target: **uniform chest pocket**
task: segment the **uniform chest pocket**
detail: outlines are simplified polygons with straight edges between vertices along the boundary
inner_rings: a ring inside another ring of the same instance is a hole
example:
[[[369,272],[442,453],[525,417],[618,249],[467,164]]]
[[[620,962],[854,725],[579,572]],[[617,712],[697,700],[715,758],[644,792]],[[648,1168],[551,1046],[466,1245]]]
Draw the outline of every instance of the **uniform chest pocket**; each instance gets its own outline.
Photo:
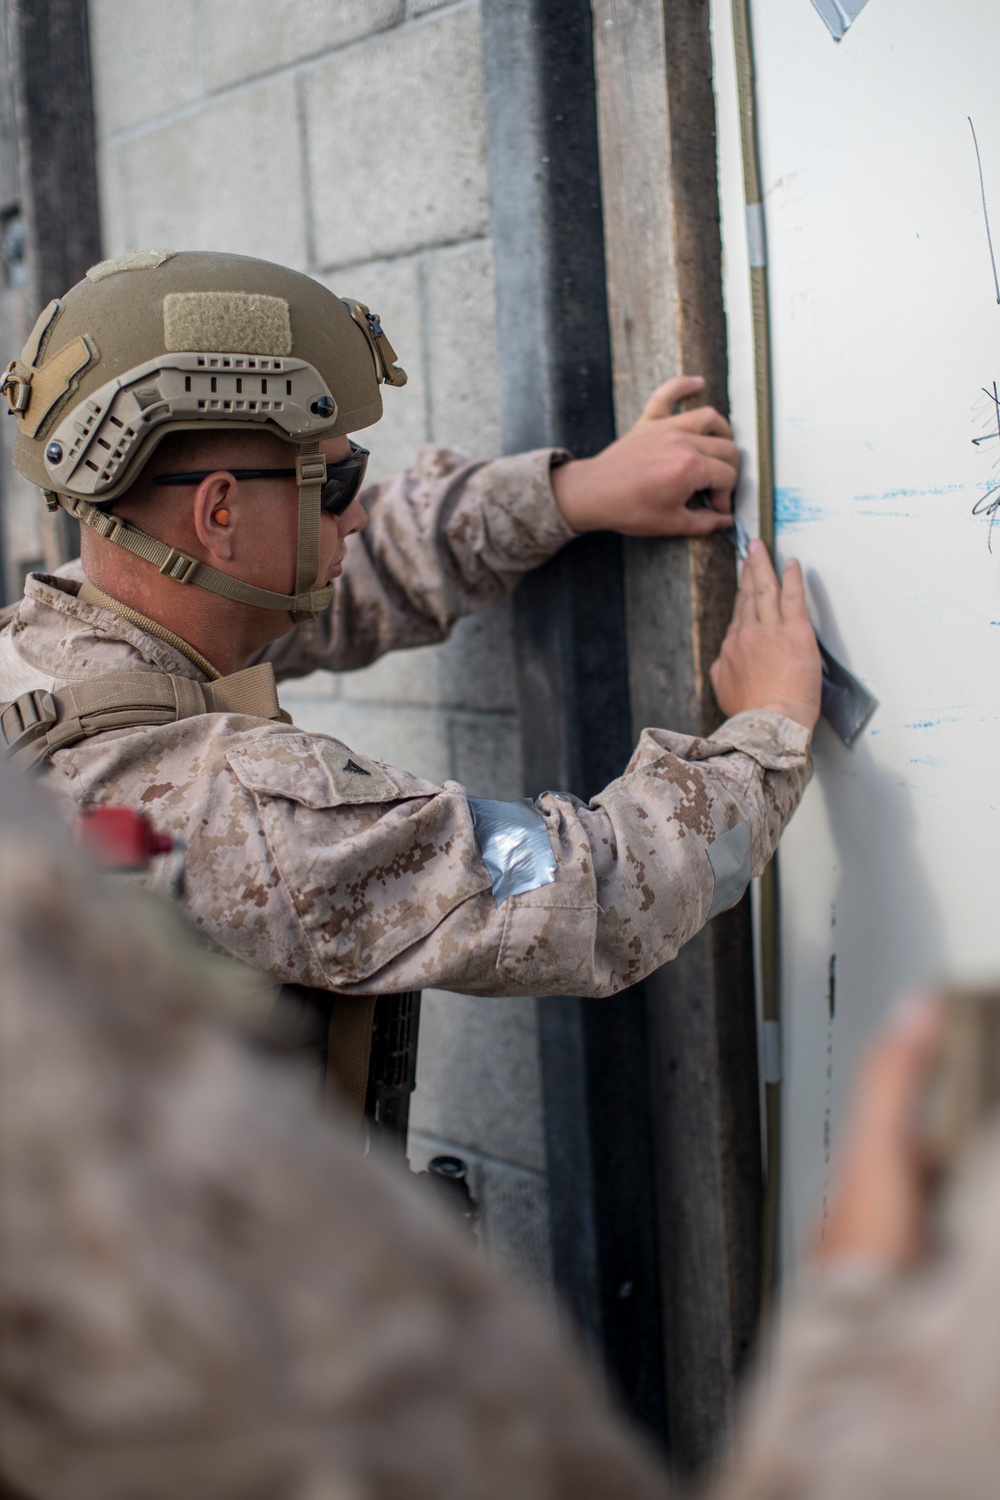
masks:
[[[332,985],[365,983],[400,953],[425,939],[458,904],[490,888],[489,875],[475,854],[466,796],[382,767],[333,740],[291,733],[229,751],[231,769],[256,800],[266,841],[308,941]]]

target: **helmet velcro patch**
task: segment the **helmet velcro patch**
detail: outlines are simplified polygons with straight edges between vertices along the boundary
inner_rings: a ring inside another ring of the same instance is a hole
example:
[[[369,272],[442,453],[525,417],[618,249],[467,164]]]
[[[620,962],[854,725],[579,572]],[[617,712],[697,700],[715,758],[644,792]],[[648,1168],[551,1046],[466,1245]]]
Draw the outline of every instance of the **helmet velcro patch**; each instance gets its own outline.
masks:
[[[233,291],[170,293],[163,300],[165,348],[167,352],[215,352],[284,355],[291,353],[292,341],[289,305],[285,299],[268,295]]]
[[[87,279],[94,283],[121,272],[154,269],[172,258],[176,252],[169,250],[135,249],[120,257],[104,260],[89,268],[86,273]]]

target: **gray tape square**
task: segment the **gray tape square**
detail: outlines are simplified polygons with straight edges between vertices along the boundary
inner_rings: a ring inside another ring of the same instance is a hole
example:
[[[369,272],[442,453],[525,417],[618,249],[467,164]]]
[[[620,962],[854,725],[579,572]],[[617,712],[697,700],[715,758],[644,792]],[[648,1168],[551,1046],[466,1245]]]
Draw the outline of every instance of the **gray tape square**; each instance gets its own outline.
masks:
[[[514,895],[524,894],[554,881],[556,877],[556,863],[549,840],[545,820],[531,801],[506,802],[470,797],[469,804],[477,846],[491,878],[492,895],[497,906]]]
[[[849,27],[864,7],[868,0],[812,0],[813,5],[828,27],[835,41],[840,41]]]
[[[715,888],[709,919],[733,906],[739,901],[750,882],[752,874],[750,824],[744,821],[720,836],[706,849],[715,877]]]

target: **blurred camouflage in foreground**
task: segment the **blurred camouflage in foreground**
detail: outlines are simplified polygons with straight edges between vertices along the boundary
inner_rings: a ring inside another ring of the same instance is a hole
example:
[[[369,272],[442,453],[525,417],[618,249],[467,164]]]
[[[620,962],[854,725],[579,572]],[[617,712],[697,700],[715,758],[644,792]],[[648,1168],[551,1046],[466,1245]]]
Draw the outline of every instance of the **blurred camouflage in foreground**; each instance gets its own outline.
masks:
[[[27,784],[0,766],[0,1498],[9,1500],[375,1500],[668,1500],[668,1483],[529,1302],[490,1271],[406,1181],[360,1155],[355,1132],[322,1109],[306,1066],[264,1051],[259,996],[194,948],[174,911],[83,869]],[[905,1270],[855,1258],[807,1275],[777,1339],[769,1380],[758,1382],[737,1451],[711,1493],[721,1500],[935,1500],[944,1493],[993,1500],[1000,1461],[1000,1129],[995,1112],[961,1159],[927,1259]]]
[[[297,1065],[263,1054],[226,1015],[241,1003],[236,979],[223,989],[170,912],[83,870],[26,786],[9,772],[0,777],[0,1481],[0,1493],[46,1500],[225,1500],[238,1496],[352,1500],[356,1497],[558,1497],[665,1496],[665,1482],[529,1303],[477,1261],[409,1185],[359,1155],[355,1137],[330,1121]]]

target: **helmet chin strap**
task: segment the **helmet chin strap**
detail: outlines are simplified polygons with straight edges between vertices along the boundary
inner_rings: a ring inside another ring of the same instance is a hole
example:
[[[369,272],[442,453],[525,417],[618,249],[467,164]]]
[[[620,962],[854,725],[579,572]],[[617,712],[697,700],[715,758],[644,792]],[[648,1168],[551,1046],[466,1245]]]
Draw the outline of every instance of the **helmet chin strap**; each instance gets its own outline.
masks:
[[[321,489],[326,477],[326,463],[317,441],[297,446],[296,475],[298,490],[298,521],[295,593],[288,595],[266,590],[223,572],[139,530],[130,523],[84,500],[60,495],[54,498],[72,515],[110,542],[157,566],[161,574],[181,584],[191,584],[242,604],[291,614],[294,623],[316,618],[331,604],[336,584],[315,588],[319,565],[321,505]]]
[[[299,499],[296,576],[295,586],[296,598],[312,597],[319,570],[321,523],[321,491],[326,478],[326,461],[317,441],[299,445],[295,465]],[[305,609],[292,609],[293,618],[297,622],[316,616],[309,606]],[[333,589],[331,584],[328,597],[332,599]]]

